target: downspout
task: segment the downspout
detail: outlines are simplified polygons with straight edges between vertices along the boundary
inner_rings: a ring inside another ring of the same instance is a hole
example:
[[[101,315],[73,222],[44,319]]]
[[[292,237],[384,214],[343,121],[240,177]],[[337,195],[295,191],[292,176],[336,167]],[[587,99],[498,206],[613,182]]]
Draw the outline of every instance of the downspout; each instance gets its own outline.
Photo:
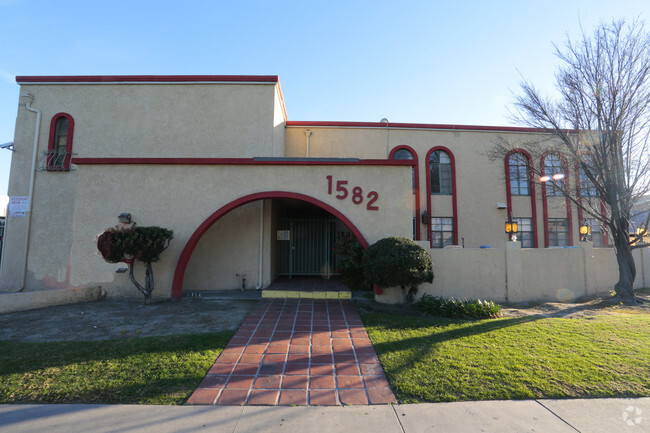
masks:
[[[264,200],[260,200],[259,225],[259,257],[258,264],[259,268],[258,273],[258,284],[255,288],[255,290],[261,290],[263,283],[263,234],[264,212]]]
[[[27,223],[25,233],[25,246],[24,255],[25,261],[21,286],[19,291],[23,291],[25,287],[28,265],[28,258],[30,234],[33,202],[33,195],[35,180],[37,157],[41,118],[41,111],[30,106],[34,99],[34,95],[28,94],[24,95],[30,99],[26,104],[27,111],[28,110],[36,113],[36,124],[34,138],[32,161],[30,185],[28,199],[29,197],[28,208]]]
[[[388,159],[390,155],[390,149],[389,142],[390,144],[389,135],[389,121],[387,118],[383,118],[379,121],[386,124],[386,158]]]
[[[312,133],[312,131],[308,129],[306,131],[305,129],[306,141],[306,157],[309,158],[310,156],[310,137]]]

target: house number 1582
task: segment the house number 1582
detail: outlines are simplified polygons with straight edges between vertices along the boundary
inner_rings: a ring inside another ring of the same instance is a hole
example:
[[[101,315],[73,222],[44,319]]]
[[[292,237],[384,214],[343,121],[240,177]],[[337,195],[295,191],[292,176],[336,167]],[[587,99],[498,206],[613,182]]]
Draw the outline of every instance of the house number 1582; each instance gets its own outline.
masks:
[[[332,195],[335,191],[336,193],[335,197],[343,201],[349,197],[354,204],[359,205],[364,202],[363,189],[359,186],[348,186],[348,180],[333,180],[332,175],[326,176],[328,183],[328,194]],[[378,199],[378,193],[375,191],[369,191],[365,197],[368,199],[366,206],[366,210],[379,210],[378,206],[374,204]]]

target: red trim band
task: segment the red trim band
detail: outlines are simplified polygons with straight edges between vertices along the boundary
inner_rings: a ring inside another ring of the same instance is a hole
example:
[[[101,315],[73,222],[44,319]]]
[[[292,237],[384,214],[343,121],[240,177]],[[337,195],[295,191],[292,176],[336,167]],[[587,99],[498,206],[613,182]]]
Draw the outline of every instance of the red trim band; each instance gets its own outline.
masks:
[[[369,245],[365,238],[352,222],[339,211],[333,207],[319,200],[309,196],[298,193],[279,191],[269,191],[265,192],[254,193],[237,199],[221,207],[206,219],[195,231],[189,239],[181,253],[174,274],[171,295],[173,299],[180,300],[182,297],[182,293],[184,277],[185,272],[193,252],[202,236],[207,232],[209,228],[223,216],[236,208],[248,203],[259,200],[275,198],[288,198],[301,200],[315,205],[329,212],[342,221],[360,243],[365,250]]]
[[[169,83],[180,82],[261,82],[278,83],[279,79],[277,75],[252,75],[248,76],[244,75],[111,75],[109,76],[16,76],[16,82],[19,83],[119,83],[130,82],[134,83],[149,82]]]
[[[551,133],[551,130],[539,128],[517,127],[493,126],[467,125],[433,124],[405,123],[391,123],[387,124],[383,122],[357,122],[335,121],[286,121],[286,127],[354,127],[377,128],[397,128],[420,129],[433,129],[467,131],[489,131],[512,132],[535,133]]]
[[[258,160],[251,158],[73,158],[71,163],[79,165],[272,165],[285,166],[289,165],[302,166],[413,166],[417,163],[413,160],[395,160],[373,159],[347,160],[308,160],[310,159],[298,160],[268,159]]]

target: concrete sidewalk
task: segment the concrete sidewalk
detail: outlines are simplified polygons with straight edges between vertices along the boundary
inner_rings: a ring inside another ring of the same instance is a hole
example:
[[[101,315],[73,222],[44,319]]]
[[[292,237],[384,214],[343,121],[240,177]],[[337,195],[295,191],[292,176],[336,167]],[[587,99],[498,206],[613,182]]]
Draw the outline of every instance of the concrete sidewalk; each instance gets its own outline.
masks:
[[[312,406],[294,407],[234,406],[136,406],[114,405],[0,405],[0,433],[15,433],[135,432],[152,433],[212,431],[217,432],[309,432],[317,433],[344,432],[401,433],[445,432],[454,433],[485,432],[511,433],[530,432],[575,433],[650,432],[650,398],[630,399],[495,401],[401,405],[390,405],[327,407]]]

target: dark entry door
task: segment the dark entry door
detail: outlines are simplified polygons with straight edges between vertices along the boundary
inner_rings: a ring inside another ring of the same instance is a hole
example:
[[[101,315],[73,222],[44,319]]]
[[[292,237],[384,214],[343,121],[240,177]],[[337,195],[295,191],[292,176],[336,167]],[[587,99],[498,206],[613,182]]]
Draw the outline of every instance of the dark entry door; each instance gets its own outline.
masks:
[[[336,220],[332,217],[322,217],[294,218],[279,219],[278,224],[277,249],[277,274],[291,277],[301,275],[319,275],[327,278],[335,273],[335,255],[333,250],[336,234]]]

